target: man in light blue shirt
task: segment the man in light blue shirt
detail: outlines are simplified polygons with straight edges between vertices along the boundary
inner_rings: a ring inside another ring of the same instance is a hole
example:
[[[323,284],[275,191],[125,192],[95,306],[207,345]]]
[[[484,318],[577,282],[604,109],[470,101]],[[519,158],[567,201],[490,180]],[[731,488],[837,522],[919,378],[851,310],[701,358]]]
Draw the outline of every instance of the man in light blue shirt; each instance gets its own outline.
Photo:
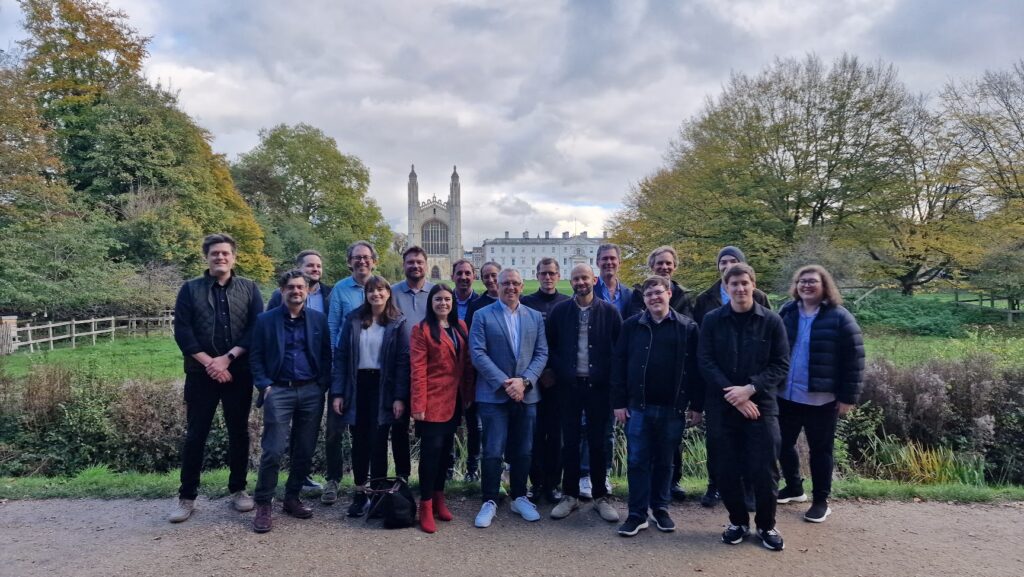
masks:
[[[330,294],[328,310],[328,326],[332,345],[336,349],[345,318],[354,310],[363,304],[365,299],[363,287],[365,283],[372,275],[378,260],[378,255],[372,244],[364,240],[360,240],[351,244],[347,250],[347,261],[352,274],[335,285]],[[328,410],[325,439],[325,453],[327,469],[326,482],[321,498],[323,504],[332,505],[338,500],[338,487],[343,471],[342,442],[345,429],[341,416],[334,411]]]
[[[598,249],[596,258],[600,274],[597,284],[594,289],[595,296],[616,306],[624,320],[629,316],[634,291],[618,280],[617,274],[620,267],[620,248],[614,244],[603,244]]]

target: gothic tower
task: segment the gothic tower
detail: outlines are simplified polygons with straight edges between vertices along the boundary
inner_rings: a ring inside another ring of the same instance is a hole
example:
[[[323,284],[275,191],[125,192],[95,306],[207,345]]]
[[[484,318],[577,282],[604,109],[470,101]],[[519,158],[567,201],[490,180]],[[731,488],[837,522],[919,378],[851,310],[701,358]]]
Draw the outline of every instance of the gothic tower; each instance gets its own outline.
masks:
[[[414,165],[412,165],[408,185],[408,237],[407,246],[420,245],[419,206],[418,180]]]
[[[448,202],[450,223],[449,230],[449,248],[451,263],[463,258],[463,251],[461,237],[461,187],[457,168],[453,165],[453,172],[451,176],[450,191]]]

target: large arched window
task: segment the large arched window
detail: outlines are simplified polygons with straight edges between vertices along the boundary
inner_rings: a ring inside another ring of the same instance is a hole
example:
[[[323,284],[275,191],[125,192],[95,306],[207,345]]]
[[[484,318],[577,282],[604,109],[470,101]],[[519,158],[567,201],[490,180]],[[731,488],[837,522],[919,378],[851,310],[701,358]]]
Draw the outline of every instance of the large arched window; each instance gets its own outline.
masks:
[[[429,255],[447,255],[449,251],[448,238],[448,226],[437,220],[430,220],[423,225],[422,230],[423,247]]]

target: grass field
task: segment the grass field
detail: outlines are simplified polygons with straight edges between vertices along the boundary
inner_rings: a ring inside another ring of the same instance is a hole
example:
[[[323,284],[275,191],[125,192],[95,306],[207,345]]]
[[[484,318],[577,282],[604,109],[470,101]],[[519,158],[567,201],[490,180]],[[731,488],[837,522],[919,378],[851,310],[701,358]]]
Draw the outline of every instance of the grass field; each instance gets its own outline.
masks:
[[[900,366],[909,366],[923,363],[933,359],[953,360],[962,358],[974,352],[985,352],[995,355],[1001,367],[1024,366],[1024,338],[995,334],[973,333],[967,338],[953,338],[895,335],[888,334],[876,335],[869,332],[865,336],[865,345],[868,359],[885,358]]]

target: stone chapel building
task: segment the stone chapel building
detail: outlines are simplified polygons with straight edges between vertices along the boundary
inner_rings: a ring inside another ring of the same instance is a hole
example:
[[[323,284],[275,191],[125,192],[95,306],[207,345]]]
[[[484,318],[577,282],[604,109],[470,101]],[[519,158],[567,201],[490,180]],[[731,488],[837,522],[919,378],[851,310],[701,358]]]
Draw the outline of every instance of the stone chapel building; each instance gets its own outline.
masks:
[[[428,253],[427,272],[428,279],[434,280],[450,278],[452,263],[464,257],[461,230],[461,190],[457,170],[453,167],[447,203],[440,200],[434,195],[427,201],[420,203],[417,174],[413,165],[409,175],[408,190],[408,246],[419,245]]]

